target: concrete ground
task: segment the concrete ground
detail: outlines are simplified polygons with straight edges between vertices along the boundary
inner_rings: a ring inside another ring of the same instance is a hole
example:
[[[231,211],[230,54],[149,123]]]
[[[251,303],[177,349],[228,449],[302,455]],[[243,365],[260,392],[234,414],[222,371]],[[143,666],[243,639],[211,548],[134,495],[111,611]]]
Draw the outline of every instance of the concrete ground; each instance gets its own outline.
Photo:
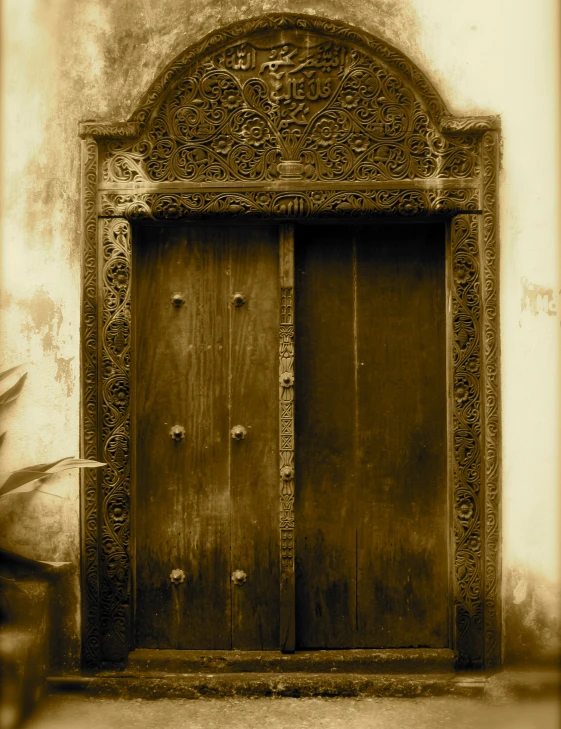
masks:
[[[494,702],[481,698],[441,697],[417,698],[337,698],[333,699],[311,698],[306,699],[280,698],[206,699],[193,700],[177,699],[109,699],[76,694],[54,694],[47,697],[23,729],[302,729],[557,729],[561,724],[560,704],[558,698]]]

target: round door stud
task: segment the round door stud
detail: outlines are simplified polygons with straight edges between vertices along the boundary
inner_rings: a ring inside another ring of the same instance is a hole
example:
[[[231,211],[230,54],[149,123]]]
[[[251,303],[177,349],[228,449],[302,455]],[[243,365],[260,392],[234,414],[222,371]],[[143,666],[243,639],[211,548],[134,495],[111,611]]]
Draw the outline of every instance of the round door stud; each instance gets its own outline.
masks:
[[[291,387],[294,383],[294,376],[291,372],[286,372],[280,375],[280,383],[282,387],[286,388]]]
[[[181,441],[185,436],[185,428],[180,425],[175,425],[170,428],[169,433],[173,440],[177,442]]]
[[[241,293],[238,292],[234,293],[231,299],[232,304],[236,307],[240,307],[244,305],[246,302],[246,297]]]
[[[246,428],[241,425],[235,425],[231,430],[231,435],[233,440],[239,441],[245,438],[247,434]]]
[[[247,581],[247,574],[242,570],[235,570],[232,574],[231,578],[232,582],[236,585],[241,585]]]
[[[294,478],[294,468],[291,466],[284,466],[281,470],[281,476],[283,480],[288,481]]]
[[[174,307],[178,308],[182,306],[185,302],[185,298],[183,294],[179,292],[175,292],[172,296],[171,298],[171,302]]]
[[[173,584],[179,584],[185,582],[185,572],[181,569],[173,569],[170,575],[170,579]]]

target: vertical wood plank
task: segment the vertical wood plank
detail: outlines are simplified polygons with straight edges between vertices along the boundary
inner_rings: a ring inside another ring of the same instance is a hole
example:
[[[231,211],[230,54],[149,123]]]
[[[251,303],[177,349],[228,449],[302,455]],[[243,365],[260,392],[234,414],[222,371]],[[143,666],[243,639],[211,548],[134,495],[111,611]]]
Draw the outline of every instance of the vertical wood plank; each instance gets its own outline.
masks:
[[[298,490],[296,496],[296,515],[298,522],[296,545],[297,648],[328,649],[353,647],[356,618],[355,442],[355,348],[354,344],[353,247],[346,230],[339,226],[306,227],[298,230],[296,241],[296,314],[298,323],[296,337],[298,353],[296,368],[299,398],[296,421]]]
[[[240,441],[230,440],[231,525],[232,533],[232,570],[242,570],[248,575],[245,584],[232,584],[232,648],[246,650],[279,649],[279,576],[278,481],[278,389],[279,274],[278,233],[277,226],[223,227],[223,234],[229,236],[231,253],[230,294],[240,293],[246,298],[242,306],[230,305],[230,430],[239,424],[245,427],[248,435]]]
[[[358,595],[358,647],[448,646],[449,603],[446,417],[446,347],[444,226],[419,224],[358,229],[357,234],[358,367],[359,440],[357,467]]]
[[[295,485],[294,454],[294,303],[294,224],[281,224],[279,232],[279,248],[281,301],[280,312],[279,387],[279,409],[280,425],[279,440],[280,462],[280,548],[281,570],[280,593],[280,647],[282,652],[289,653],[295,651],[295,586],[294,563],[294,507]]]
[[[136,331],[137,461],[137,645],[141,647],[191,649],[231,648],[230,559],[230,522],[228,384],[229,251],[215,226],[170,226],[140,228],[135,245],[135,259],[137,280],[135,310]],[[185,427],[185,437],[175,443],[169,432],[174,424]],[[170,582],[172,569],[183,569],[186,579],[178,585]],[[186,297],[181,307],[172,306],[171,297],[177,291]]]

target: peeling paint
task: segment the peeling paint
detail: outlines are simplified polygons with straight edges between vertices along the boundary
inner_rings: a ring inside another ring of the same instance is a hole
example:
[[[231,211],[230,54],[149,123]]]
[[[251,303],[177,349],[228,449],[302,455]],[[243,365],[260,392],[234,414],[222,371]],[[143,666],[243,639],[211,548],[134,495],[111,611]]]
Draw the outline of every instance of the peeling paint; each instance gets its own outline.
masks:
[[[538,284],[530,283],[526,277],[522,277],[521,282],[523,292],[521,299],[521,311],[528,311],[535,316],[544,313],[550,316],[556,316],[558,309],[558,296],[555,295],[553,288],[548,288]]]
[[[37,333],[44,327],[52,328],[54,319],[60,314],[56,306],[42,286],[30,299],[20,302],[20,306],[24,307],[32,323],[32,329]]]
[[[43,286],[30,298],[18,302],[19,307],[24,310],[28,320],[22,327],[22,333],[30,339],[35,334],[42,334],[42,347],[45,354],[49,354],[54,350],[58,350],[56,338],[60,330],[63,318],[61,304],[54,302]]]
[[[72,361],[76,358],[74,357],[65,358],[56,356],[55,359],[57,367],[57,372],[55,376],[56,381],[64,384],[66,388],[66,393],[68,397],[73,394],[75,381],[73,373]]]

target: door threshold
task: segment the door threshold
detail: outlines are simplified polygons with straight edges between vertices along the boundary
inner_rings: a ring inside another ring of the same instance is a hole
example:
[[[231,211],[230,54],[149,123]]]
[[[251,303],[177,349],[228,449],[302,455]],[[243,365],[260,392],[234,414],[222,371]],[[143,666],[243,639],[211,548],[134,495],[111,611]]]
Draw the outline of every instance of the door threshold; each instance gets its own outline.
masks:
[[[284,654],[279,651],[201,650],[165,650],[139,648],[129,654],[127,673],[133,674],[162,673],[166,674],[229,673],[297,673],[394,674],[442,674],[454,671],[455,661],[454,651],[447,649],[412,648],[394,649],[303,650],[290,654]]]
[[[416,673],[412,674],[394,673],[367,674],[363,673],[320,673],[298,672],[276,673],[271,672],[247,673],[190,673],[184,674],[156,673],[134,674],[124,672],[119,675],[98,675],[91,677],[74,677],[72,681],[61,677],[50,677],[48,683],[50,692],[84,692],[90,697],[109,698],[172,699],[290,697],[296,698],[317,697],[392,697],[407,698],[450,695],[475,697],[484,695],[488,678],[484,676],[467,679],[452,673]]]

